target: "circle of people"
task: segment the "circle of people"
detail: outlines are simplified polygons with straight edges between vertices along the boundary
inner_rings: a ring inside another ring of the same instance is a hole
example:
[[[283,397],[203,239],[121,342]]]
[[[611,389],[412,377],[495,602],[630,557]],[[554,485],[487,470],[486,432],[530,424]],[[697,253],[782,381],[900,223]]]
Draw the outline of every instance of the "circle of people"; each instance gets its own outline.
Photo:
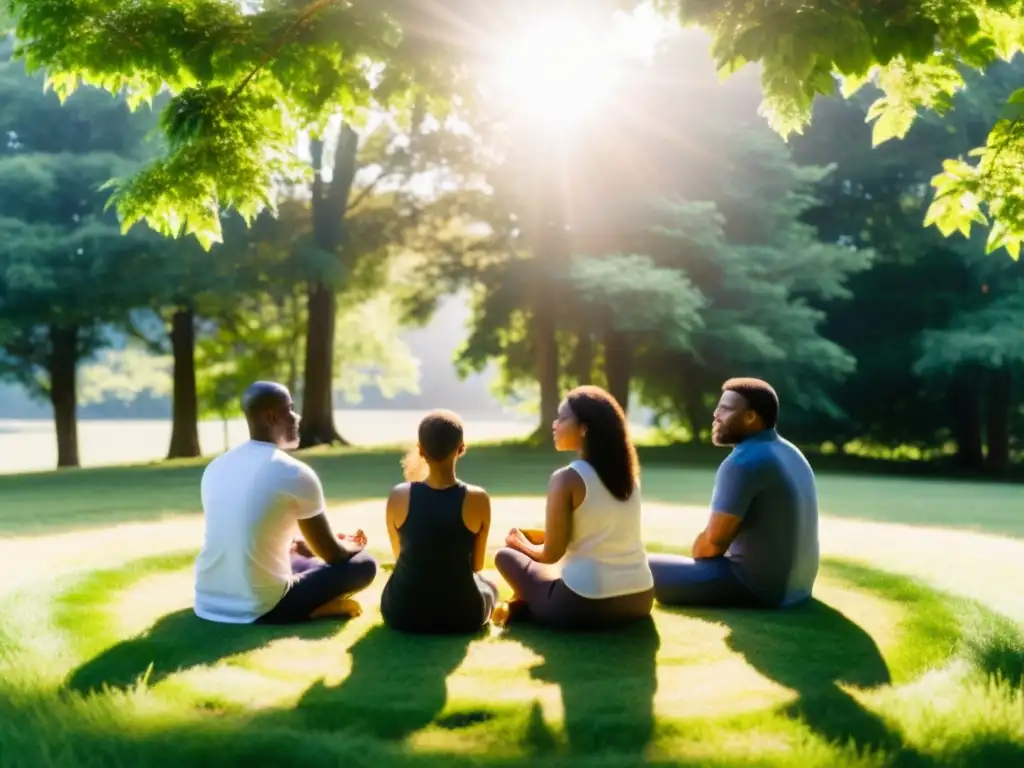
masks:
[[[611,394],[595,385],[572,389],[561,403],[551,429],[555,449],[577,456],[549,478],[544,529],[511,528],[494,558],[495,567],[511,589],[511,599],[501,602],[499,587],[483,576],[491,523],[491,502],[486,489],[459,480],[455,467],[466,451],[463,424],[455,412],[434,410],[419,423],[417,446],[402,460],[406,481],[392,488],[385,505],[386,528],[396,562],[380,597],[383,623],[398,631],[417,633],[473,633],[487,626],[529,621],[558,630],[604,630],[649,617],[656,601],[665,605],[782,608],[809,600],[819,568],[817,493],[813,471],[801,451],[778,434],[779,399],[771,385],[756,378],[726,380],[711,423],[713,444],[732,448],[716,472],[707,525],[694,539],[690,556],[648,553],[643,542],[640,467],[623,409]],[[363,610],[355,597],[378,577],[378,564],[368,551],[365,532],[335,533],[329,523],[323,486],[313,468],[288,453],[298,447],[299,423],[288,388],[274,382],[255,382],[242,397],[251,439],[215,458],[203,472],[201,494],[205,525],[204,542],[196,561],[194,612],[202,619],[227,623],[295,623],[328,617],[353,617]]]

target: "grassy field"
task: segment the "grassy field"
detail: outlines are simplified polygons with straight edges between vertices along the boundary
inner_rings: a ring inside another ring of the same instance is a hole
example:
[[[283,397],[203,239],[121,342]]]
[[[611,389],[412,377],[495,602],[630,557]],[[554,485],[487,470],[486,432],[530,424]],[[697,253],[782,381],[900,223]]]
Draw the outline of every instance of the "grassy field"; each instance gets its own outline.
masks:
[[[40,533],[72,527],[87,527],[125,520],[152,520],[199,509],[198,482],[207,459],[53,473],[0,475],[0,533]],[[929,479],[823,470],[818,472],[820,504],[825,514],[891,523],[974,530],[1024,537],[1024,485]],[[472,446],[460,466],[464,477],[500,496],[536,496],[544,493],[550,472],[565,459],[549,449],[513,445]],[[703,505],[709,501],[717,463],[726,455],[723,449],[709,448],[690,451],[671,448],[642,448],[644,500],[670,504]],[[321,476],[328,497],[338,502],[385,498],[390,487],[401,480],[398,449],[378,448],[306,452],[305,457]]]
[[[523,765],[538,759],[568,768],[617,765],[862,766],[1020,765],[1024,759],[1024,534],[1020,487],[821,472],[823,571],[813,604],[788,613],[657,609],[652,622],[618,634],[562,636],[517,626],[464,638],[410,638],[383,629],[376,606],[387,569],[364,596],[365,615],[349,622],[324,622],[297,629],[223,627],[202,623],[191,614],[191,566],[202,531],[196,492],[202,461],[0,478],[0,766],[256,765]],[[716,454],[686,460],[672,451],[644,451],[645,535],[652,550],[684,550],[703,522]],[[365,528],[374,552],[387,563],[381,499],[398,476],[397,452],[331,451],[309,457],[323,478],[336,528]],[[546,478],[559,456],[512,446],[474,449],[464,462],[464,479],[488,486],[495,498],[493,546],[509,526],[539,522]]]

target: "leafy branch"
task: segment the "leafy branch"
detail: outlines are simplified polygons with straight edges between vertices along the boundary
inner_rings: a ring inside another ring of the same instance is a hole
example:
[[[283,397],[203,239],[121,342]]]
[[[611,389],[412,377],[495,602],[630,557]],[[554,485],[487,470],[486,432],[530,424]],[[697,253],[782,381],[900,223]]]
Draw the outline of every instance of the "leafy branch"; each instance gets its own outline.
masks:
[[[271,61],[277,56],[295,33],[305,24],[313,19],[319,12],[336,2],[338,0],[314,0],[303,9],[297,19],[285,29],[274,45],[268,50],[257,64],[239,83],[229,94],[227,98],[231,100],[241,93],[256,75]]]

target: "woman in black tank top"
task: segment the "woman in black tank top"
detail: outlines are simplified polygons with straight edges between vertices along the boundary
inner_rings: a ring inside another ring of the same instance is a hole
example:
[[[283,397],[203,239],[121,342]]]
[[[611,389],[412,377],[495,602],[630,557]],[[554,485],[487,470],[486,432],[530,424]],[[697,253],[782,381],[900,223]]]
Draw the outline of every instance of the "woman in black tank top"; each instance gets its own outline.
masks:
[[[387,503],[387,528],[396,560],[395,568],[384,589],[380,606],[386,625],[401,631],[427,633],[471,633],[488,623],[497,598],[497,588],[481,576],[490,522],[490,502],[485,490],[460,482],[455,475],[455,463],[465,450],[462,423],[455,414],[447,411],[433,411],[420,423],[418,449],[409,455],[404,462],[407,482],[393,488]]]

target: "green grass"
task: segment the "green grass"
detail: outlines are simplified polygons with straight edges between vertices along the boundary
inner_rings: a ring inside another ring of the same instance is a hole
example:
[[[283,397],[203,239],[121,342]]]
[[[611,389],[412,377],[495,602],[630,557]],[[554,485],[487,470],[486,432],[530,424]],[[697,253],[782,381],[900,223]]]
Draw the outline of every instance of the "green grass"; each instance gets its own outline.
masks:
[[[376,606],[386,573],[364,594],[365,615],[349,622],[321,622],[301,627],[231,627],[201,622],[190,611],[192,565],[202,526],[194,513],[201,461],[176,466],[121,468],[0,478],[0,651],[0,766],[132,766],[156,764],[231,766],[281,764],[427,766],[525,765],[533,761],[570,768],[622,765],[690,766],[1019,766],[1024,760],[1024,607],[1018,596],[1024,573],[1019,504],[973,484],[822,474],[823,504],[834,516],[823,520],[824,566],[814,602],[789,612],[657,609],[651,622],[604,635],[560,635],[522,626],[460,638],[408,637],[383,628]],[[365,527],[378,557],[387,559],[378,499],[397,475],[396,453],[334,452],[313,458],[333,502],[334,524]],[[496,496],[494,546],[509,523],[537,520],[547,475],[559,457],[509,446],[477,449],[466,460],[464,477],[488,486]],[[705,505],[713,476],[706,466],[684,468],[646,459],[645,468],[649,547],[678,550],[705,513],[682,505]],[[943,525],[985,528],[991,535],[934,531],[938,508]],[[985,525],[962,511],[973,496],[986,500]]]
[[[205,624],[179,605],[136,634],[119,626],[128,592],[153,588],[169,576],[182,588],[177,595],[153,593],[172,604],[187,596],[189,555],[150,557],[7,600],[2,615],[19,619],[17,637],[0,651],[0,754],[4,766],[152,764],[172,754],[175,764],[232,766],[275,761],[404,765],[521,764],[540,756],[571,766],[626,764],[819,765],[989,765],[997,757],[1013,763],[1024,757],[1020,682],[997,676],[979,660],[990,644],[983,630],[965,640],[966,626],[1008,633],[1012,628],[983,607],[943,595],[909,581],[844,562],[828,562],[821,598],[791,613],[659,610],[652,621],[618,634],[566,636],[525,628],[464,638],[418,638],[387,631],[373,615],[345,624],[325,622],[297,628],[240,628]],[[882,610],[895,624],[875,623],[872,635],[854,619]],[[47,620],[32,610],[48,590],[52,612]]]
[[[33,534],[75,527],[105,526],[113,522],[152,520],[199,510],[199,481],[206,459],[134,466],[0,476],[0,534]],[[1024,537],[1024,515],[1019,513],[1023,488],[1015,484],[898,476],[876,476],[825,469],[818,470],[820,506],[825,514],[883,522],[958,528]],[[482,446],[471,449],[459,467],[465,479],[484,486],[495,496],[543,495],[551,471],[566,460],[552,451],[511,444]],[[685,450],[648,448],[642,451],[644,499],[648,501],[703,506],[709,502],[716,464],[726,455],[722,449]],[[400,481],[399,452],[385,449],[361,450],[314,451],[304,456],[319,473],[329,499],[335,502],[385,498],[390,485]]]

